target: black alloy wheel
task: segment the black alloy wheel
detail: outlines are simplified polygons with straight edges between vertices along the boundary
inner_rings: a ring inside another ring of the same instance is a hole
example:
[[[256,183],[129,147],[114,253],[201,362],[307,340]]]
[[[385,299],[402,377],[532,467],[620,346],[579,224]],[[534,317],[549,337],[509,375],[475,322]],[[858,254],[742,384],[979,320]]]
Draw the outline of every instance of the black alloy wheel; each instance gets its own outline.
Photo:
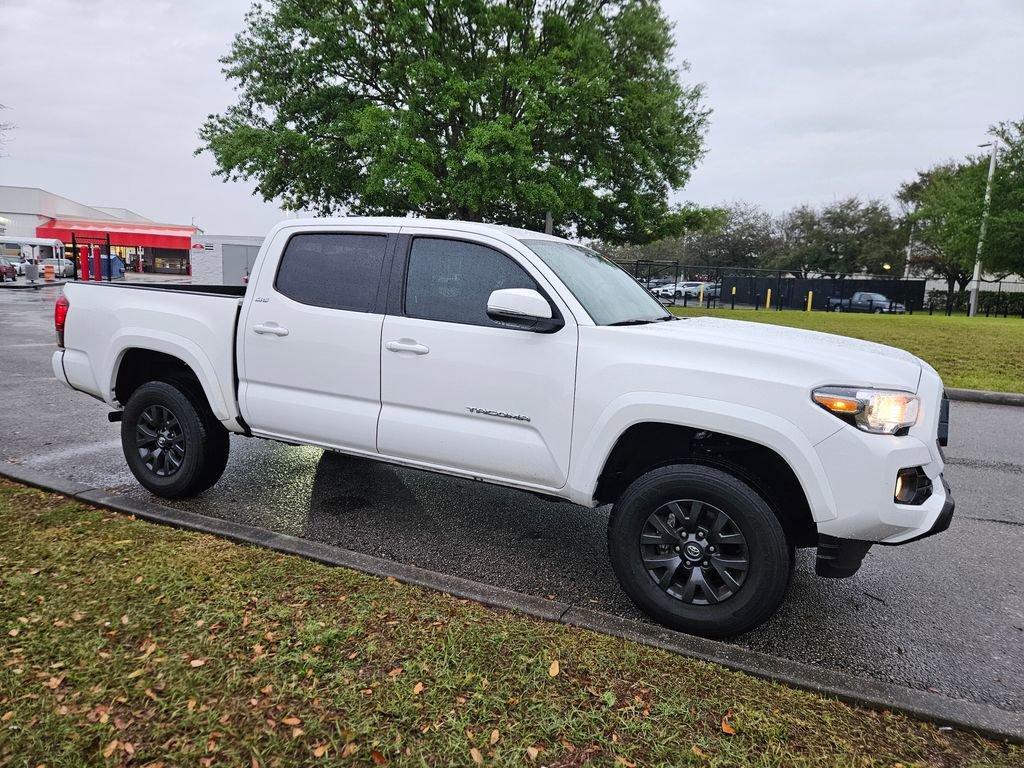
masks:
[[[142,463],[152,472],[159,477],[169,477],[180,469],[185,458],[186,446],[184,432],[177,418],[170,409],[162,405],[154,404],[147,407],[143,410],[136,424],[136,444]]]
[[[671,597],[691,605],[707,605],[720,603],[730,598],[742,587],[750,567],[750,555],[745,536],[732,518],[725,512],[712,504],[692,499],[683,499],[665,503],[649,516],[641,532],[639,544],[643,561],[648,573],[658,586]]]

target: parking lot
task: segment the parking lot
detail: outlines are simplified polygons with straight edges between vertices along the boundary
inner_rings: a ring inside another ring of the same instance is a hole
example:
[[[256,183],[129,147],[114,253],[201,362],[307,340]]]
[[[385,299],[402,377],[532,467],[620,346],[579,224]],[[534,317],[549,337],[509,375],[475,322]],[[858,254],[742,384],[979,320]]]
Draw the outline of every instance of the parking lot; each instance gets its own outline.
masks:
[[[1024,409],[954,402],[947,474],[959,506],[948,533],[900,548],[874,547],[857,577],[839,582],[814,577],[812,552],[801,553],[788,601],[767,625],[734,641],[756,650],[876,679],[1020,711],[1024,710],[1024,583],[1021,578],[1024,526]],[[594,609],[641,619],[615,582],[605,550],[606,509],[593,510],[535,499],[509,490],[266,441],[232,438],[232,457],[222,481],[203,496],[178,506],[203,514],[235,520]],[[0,292],[0,377],[4,394],[0,411],[0,459],[134,497],[149,497],[131,477],[121,455],[117,424],[107,423],[105,405],[62,387],[51,377],[49,359],[53,348],[52,307],[58,288]]]

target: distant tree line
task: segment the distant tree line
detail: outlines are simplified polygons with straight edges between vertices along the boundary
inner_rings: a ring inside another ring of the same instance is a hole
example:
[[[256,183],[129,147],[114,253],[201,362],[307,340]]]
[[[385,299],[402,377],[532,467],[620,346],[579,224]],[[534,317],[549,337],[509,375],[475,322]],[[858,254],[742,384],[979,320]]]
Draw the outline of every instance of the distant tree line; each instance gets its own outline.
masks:
[[[989,156],[980,154],[934,165],[900,187],[895,196],[895,208],[880,199],[862,200],[852,196],[818,207],[803,205],[777,216],[743,201],[690,214],[695,227],[682,235],[640,245],[600,246],[606,253],[619,260],[667,260],[693,266],[759,268],[784,271],[799,277],[833,276],[848,273],[911,275],[946,280],[949,295],[964,293],[972,277],[983,211]],[[1000,123],[990,130],[1000,147],[982,256],[984,274],[997,279],[1024,272],[1024,121]]]

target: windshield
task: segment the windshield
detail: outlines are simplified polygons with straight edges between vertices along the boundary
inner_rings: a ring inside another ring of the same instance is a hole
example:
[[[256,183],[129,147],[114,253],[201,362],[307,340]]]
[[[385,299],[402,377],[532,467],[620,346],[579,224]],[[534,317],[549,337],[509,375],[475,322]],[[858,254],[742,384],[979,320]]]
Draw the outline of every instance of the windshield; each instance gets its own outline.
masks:
[[[637,324],[674,319],[672,315],[644,288],[620,267],[591,250],[564,242],[548,240],[531,240],[523,242],[546,263],[566,286],[598,325]]]

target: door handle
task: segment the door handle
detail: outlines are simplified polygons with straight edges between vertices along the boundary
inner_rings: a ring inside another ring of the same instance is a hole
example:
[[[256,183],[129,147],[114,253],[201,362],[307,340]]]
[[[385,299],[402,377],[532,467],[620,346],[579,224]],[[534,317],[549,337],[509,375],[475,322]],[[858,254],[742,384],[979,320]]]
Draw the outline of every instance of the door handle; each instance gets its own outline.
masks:
[[[258,324],[253,327],[254,332],[261,335],[272,335],[280,337],[286,336],[289,334],[289,330],[272,322],[264,324]]]
[[[407,352],[418,355],[424,355],[429,353],[429,348],[414,341],[409,339],[402,339],[389,341],[385,343],[385,348],[390,351],[398,353],[403,352]]]

